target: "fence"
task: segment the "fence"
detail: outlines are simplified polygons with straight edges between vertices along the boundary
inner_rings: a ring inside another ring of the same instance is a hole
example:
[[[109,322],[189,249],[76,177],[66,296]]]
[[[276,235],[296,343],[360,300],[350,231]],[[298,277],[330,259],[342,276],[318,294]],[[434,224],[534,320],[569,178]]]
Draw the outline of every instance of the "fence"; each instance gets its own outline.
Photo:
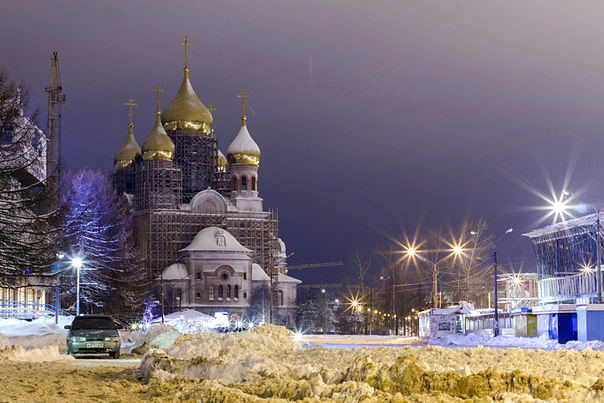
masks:
[[[540,280],[538,285],[539,303],[546,303],[563,302],[580,298],[586,298],[595,297],[597,293],[596,276],[596,272],[585,272],[569,276],[549,278]]]

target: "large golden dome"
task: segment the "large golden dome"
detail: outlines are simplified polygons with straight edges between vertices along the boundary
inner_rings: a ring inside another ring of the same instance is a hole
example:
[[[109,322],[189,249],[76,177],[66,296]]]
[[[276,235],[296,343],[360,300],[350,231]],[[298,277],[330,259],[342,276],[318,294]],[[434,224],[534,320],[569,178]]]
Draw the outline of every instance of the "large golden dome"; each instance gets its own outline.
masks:
[[[128,127],[128,132],[126,140],[118,150],[115,156],[114,164],[116,170],[123,169],[129,167],[134,161],[137,156],[141,154],[141,149],[133,135],[133,124],[130,123]]]
[[[161,113],[161,119],[166,130],[170,131],[177,130],[192,130],[201,132],[205,134],[210,133],[213,120],[212,114],[197,96],[189,80],[189,70],[185,67],[183,81],[176,95],[168,105]]]
[[[143,159],[148,160],[172,160],[175,152],[175,148],[174,144],[165,131],[161,123],[160,114],[159,109],[156,114],[156,119],[154,127],[144,142],[142,152]]]

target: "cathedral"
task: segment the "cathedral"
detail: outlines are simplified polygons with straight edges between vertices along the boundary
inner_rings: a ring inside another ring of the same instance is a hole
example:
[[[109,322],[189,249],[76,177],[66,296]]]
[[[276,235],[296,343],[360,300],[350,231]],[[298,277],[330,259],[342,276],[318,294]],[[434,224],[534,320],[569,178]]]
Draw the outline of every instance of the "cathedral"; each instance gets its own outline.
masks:
[[[259,190],[260,149],[248,131],[244,91],[239,94],[242,106],[241,127],[226,150],[226,157],[219,149],[211,112],[196,95],[189,78],[188,51],[189,42],[186,36],[181,44],[185,47],[184,77],[177,93],[164,109],[160,109],[160,86],[156,87],[157,97],[154,127],[145,139],[141,150],[134,137],[132,117],[133,100],[129,100],[130,118],[126,139],[115,155],[113,181],[117,192],[126,194],[134,211],[134,229],[138,246],[144,254],[145,265],[167,312],[185,309],[194,309],[210,315],[227,312],[231,318],[262,316],[267,322],[272,288],[273,322],[291,324],[294,318],[296,303],[296,288],[300,281],[287,275],[287,257],[285,244],[279,237],[277,211],[264,209]]]

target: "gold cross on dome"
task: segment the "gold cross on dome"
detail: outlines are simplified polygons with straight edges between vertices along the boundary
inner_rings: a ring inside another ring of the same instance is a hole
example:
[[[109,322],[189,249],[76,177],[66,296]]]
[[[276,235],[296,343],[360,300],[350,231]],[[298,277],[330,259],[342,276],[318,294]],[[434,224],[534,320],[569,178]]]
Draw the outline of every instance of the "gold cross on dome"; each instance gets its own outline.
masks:
[[[133,112],[132,108],[133,106],[137,106],[136,102],[135,104],[132,98],[131,98],[123,105],[129,106],[129,124],[131,125],[133,124],[132,115],[133,117]]]
[[[242,107],[241,105],[242,111],[242,116],[246,115],[245,114],[245,99],[250,97],[249,96],[245,90],[241,90],[238,94],[238,98],[240,98],[242,102]]]
[[[157,95],[156,102],[157,110],[159,113],[160,109],[160,96],[161,92],[164,92],[164,89],[162,89],[159,83],[154,87],[154,93],[155,91]]]
[[[189,51],[188,46],[192,44],[192,42],[190,42],[187,35],[185,35],[183,39],[179,44],[184,46],[184,66],[188,71]]]

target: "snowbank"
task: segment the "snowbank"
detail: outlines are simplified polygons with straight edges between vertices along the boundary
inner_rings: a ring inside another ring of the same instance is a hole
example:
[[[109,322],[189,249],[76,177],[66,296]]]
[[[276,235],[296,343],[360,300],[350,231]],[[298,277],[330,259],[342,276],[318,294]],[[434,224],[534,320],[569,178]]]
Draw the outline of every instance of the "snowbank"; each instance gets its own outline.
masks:
[[[26,362],[43,362],[63,360],[73,360],[74,357],[62,355],[59,350],[58,346],[49,346],[27,350],[20,346],[13,345],[11,348],[5,348],[0,350],[0,361],[9,360],[7,361]]]
[[[582,351],[563,349],[551,351],[536,350],[484,348],[445,348],[438,346],[390,348],[327,349],[319,347],[306,348],[296,341],[292,332],[277,326],[266,325],[247,332],[226,334],[182,335],[169,349],[150,349],[141,361],[141,373],[162,393],[175,393],[183,399],[198,399],[202,397],[208,400],[256,401],[262,398],[356,401],[367,399],[372,401],[435,400],[447,401],[470,398],[482,400],[501,399],[531,401],[535,399],[548,400],[587,401],[604,399],[604,353],[587,348]]]
[[[447,335],[439,337],[434,337],[428,340],[428,344],[446,346],[476,347],[477,346],[492,347],[496,348],[513,347],[525,349],[533,349],[554,350],[569,349],[581,351],[587,348],[598,351],[604,351],[604,342],[600,341],[591,341],[585,342],[571,341],[564,344],[560,344],[555,340],[550,339],[546,336],[534,337],[536,338],[506,336],[492,337],[471,334],[465,335],[458,334],[454,335]]]
[[[44,336],[52,334],[60,334],[64,335],[68,332],[64,328],[65,325],[71,325],[74,316],[59,316],[58,324],[55,324],[55,316],[52,317],[43,317],[29,321],[11,318],[5,319],[0,319],[0,335],[9,337],[24,336]]]

